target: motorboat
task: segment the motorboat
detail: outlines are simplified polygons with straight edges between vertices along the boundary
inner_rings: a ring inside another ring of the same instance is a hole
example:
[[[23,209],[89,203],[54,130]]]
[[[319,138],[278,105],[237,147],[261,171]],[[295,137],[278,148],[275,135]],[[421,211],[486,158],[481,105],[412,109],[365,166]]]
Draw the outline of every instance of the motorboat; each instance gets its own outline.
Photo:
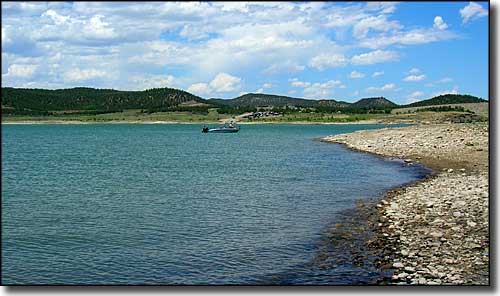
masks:
[[[216,128],[209,128],[205,126],[203,127],[202,132],[205,133],[234,133],[238,132],[240,128],[239,127],[235,127],[233,124],[229,124],[227,127],[226,125]]]

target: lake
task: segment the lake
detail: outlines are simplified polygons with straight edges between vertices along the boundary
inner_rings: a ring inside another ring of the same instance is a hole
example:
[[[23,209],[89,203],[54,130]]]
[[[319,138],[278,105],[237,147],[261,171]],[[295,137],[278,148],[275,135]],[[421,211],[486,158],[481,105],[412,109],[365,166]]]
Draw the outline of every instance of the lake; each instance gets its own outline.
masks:
[[[187,124],[115,124],[45,125],[2,125],[2,284],[291,284],[357,284],[371,281],[377,274],[361,271],[356,266],[312,272],[309,263],[314,259],[317,243],[324,235],[324,229],[338,221],[340,212],[355,206],[356,200],[377,197],[390,188],[422,178],[430,171],[418,166],[404,166],[399,162],[349,150],[339,145],[318,142],[315,138],[362,129],[376,129],[382,125],[243,125],[238,134],[201,134],[201,125]]]

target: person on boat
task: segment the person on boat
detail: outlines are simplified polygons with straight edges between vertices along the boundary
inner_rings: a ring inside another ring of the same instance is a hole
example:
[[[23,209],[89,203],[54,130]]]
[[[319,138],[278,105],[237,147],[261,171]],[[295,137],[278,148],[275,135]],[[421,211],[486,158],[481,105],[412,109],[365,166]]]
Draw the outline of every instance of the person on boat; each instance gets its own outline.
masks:
[[[229,128],[234,128],[233,121],[231,121],[229,125]]]

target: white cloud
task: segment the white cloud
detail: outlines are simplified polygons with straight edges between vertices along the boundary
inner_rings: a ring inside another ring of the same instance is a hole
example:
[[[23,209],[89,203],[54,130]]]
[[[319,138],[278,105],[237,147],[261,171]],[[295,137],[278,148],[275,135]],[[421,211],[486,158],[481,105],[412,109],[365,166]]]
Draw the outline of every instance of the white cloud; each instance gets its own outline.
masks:
[[[434,19],[434,28],[441,30],[444,30],[448,28],[448,26],[444,21],[441,16],[436,16]]]
[[[416,45],[429,43],[441,41],[446,40],[454,39],[458,37],[457,33],[446,30],[440,30],[433,28],[427,29],[429,28],[417,28],[409,31],[403,32],[396,32],[391,35],[386,35],[363,39],[362,40],[359,45],[363,47],[374,49],[383,48],[394,44],[409,45]]]
[[[237,77],[224,73],[219,73],[210,83],[210,87],[216,92],[231,92],[239,89],[240,87],[241,78]]]
[[[422,74],[423,75],[410,75],[404,78],[403,81],[411,82],[415,82],[420,81],[426,78],[426,75]]]
[[[76,68],[68,71],[63,74],[64,80],[70,82],[77,82],[90,80],[92,79],[105,77],[108,74],[104,71],[95,69],[84,69],[82,70],[78,68]]]
[[[195,83],[188,87],[187,91],[191,93],[195,94],[199,96],[209,96],[212,92],[212,91],[209,85],[205,83]]]
[[[288,80],[291,82],[291,86],[296,87],[300,87],[304,88],[309,86],[312,84],[309,82],[305,82],[301,81],[296,78],[295,78]]]
[[[8,77],[12,77],[27,78],[32,77],[36,70],[38,66],[36,65],[27,64],[23,65],[17,64],[13,64],[8,67],[7,73],[1,76]]]
[[[365,77],[365,74],[360,72],[354,71],[353,70],[350,74],[350,78],[361,78]]]
[[[301,71],[303,71],[306,67],[298,64],[289,60],[288,60],[281,63],[275,63],[269,66],[265,69],[264,69],[263,73],[266,74],[270,75],[282,73],[295,73]]]
[[[32,76],[39,84],[61,87],[79,85],[107,88],[152,87],[170,85],[185,89],[192,86],[204,93],[226,93],[226,89],[235,89],[235,94],[239,91],[237,83],[212,82],[219,73],[229,73],[244,80],[251,75],[260,74],[273,75],[296,73],[309,67],[320,71],[349,65],[367,65],[387,61],[398,60],[400,49],[378,50],[391,45],[396,47],[450,39],[456,37],[449,29],[440,30],[429,23],[428,28],[413,27],[411,19],[397,19],[396,10],[399,4],[390,2],[347,3],[343,4],[314,2],[222,3],[196,2],[181,3],[159,2],[77,2],[71,3],[56,2],[44,3],[2,2],[2,51],[10,56],[3,61],[3,74],[14,64],[35,64],[39,66]],[[12,76],[3,83],[19,85],[27,82]],[[167,75],[162,76],[157,73],[175,73],[175,79],[170,81]],[[36,61],[17,61],[29,57],[41,57]],[[367,70],[363,70],[366,76],[372,74]],[[266,81],[279,81],[273,77]],[[267,87],[254,85],[255,89]],[[405,28],[408,22],[412,27]],[[308,78],[313,81],[319,78]]]
[[[372,77],[376,77],[380,76],[384,74],[384,71],[377,71],[373,73],[372,76]]]
[[[132,87],[128,89],[138,90],[142,90],[154,88],[159,88],[168,87],[172,88],[176,87],[175,78],[171,75],[136,75],[138,76],[133,76],[129,78],[130,83],[131,81]]]
[[[396,86],[394,83],[388,83],[390,84],[386,84],[380,87],[370,87],[366,88],[365,92],[373,92],[382,91],[395,90]]]
[[[368,65],[378,63],[393,61],[395,61],[399,59],[399,55],[394,51],[375,50],[371,52],[353,56],[350,61],[355,65]]]
[[[359,21],[353,28],[353,36],[358,39],[365,38],[368,33],[370,29],[380,31],[384,31],[384,32],[392,30],[397,30],[403,27],[396,21],[388,21],[386,15],[380,15],[378,16],[370,16]]]
[[[481,5],[474,2],[469,2],[469,4],[460,10],[460,14],[462,18],[462,21],[464,24],[469,22],[470,21],[475,20],[488,15],[488,11],[481,6]]]
[[[87,36],[91,36],[99,39],[112,38],[116,36],[113,28],[108,25],[111,25],[107,22],[103,21],[104,17],[103,15],[95,15],[87,22],[84,31],[85,32]]]
[[[340,80],[330,80],[323,83],[318,82],[312,83],[306,82],[302,84],[304,88],[303,93],[305,97],[313,99],[325,99],[331,97],[334,88],[346,88]],[[300,82],[298,81],[292,81],[295,82]]]
[[[330,89],[326,89],[317,87],[309,87],[305,89],[304,90],[304,96],[309,99],[325,99],[329,98],[332,94],[332,92]]]
[[[233,76],[229,74],[225,73],[220,73],[209,83],[197,83],[193,84],[188,88],[188,92],[194,93],[200,96],[206,96],[213,95],[214,93],[218,94],[232,92],[240,90],[241,86],[241,78]]]
[[[417,68],[413,68],[409,70],[408,73],[411,74],[416,74],[421,72],[421,70]]]
[[[441,95],[448,94],[458,94],[458,86],[454,86],[454,88],[450,90],[444,90],[436,92],[435,91],[432,95],[431,93],[431,98],[434,97]]]
[[[259,89],[254,92],[257,93],[263,93],[264,91],[264,89],[263,88],[259,88]]]
[[[42,17],[46,16],[50,18],[56,25],[61,25],[67,22],[67,21],[71,18],[67,16],[63,16],[57,13],[56,11],[50,9],[48,10],[42,14]]]
[[[265,89],[273,87],[272,86],[272,84],[270,83],[264,83],[262,87],[263,88]]]
[[[340,80],[330,80],[324,83],[316,83],[312,86],[318,86],[322,88],[334,88],[338,87],[340,88],[344,88],[344,86]]]
[[[407,98],[407,102],[408,104],[416,102],[420,100],[422,100],[424,93],[420,91],[416,91],[410,94],[405,98]]]
[[[321,54],[314,57],[310,60],[309,65],[310,67],[318,69],[320,71],[322,71],[328,68],[341,67],[346,65],[348,61],[343,54]]]
[[[439,83],[448,83],[453,81],[453,79],[448,77],[444,77],[446,78],[443,78],[437,81]]]

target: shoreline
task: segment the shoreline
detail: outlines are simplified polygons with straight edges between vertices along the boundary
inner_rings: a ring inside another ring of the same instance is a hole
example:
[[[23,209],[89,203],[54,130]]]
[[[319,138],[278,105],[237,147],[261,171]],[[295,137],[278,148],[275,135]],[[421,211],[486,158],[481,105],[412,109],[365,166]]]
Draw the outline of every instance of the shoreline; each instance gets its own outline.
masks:
[[[489,209],[488,174],[488,132],[484,125],[449,124],[437,125],[416,126],[365,131],[358,131],[353,133],[324,137],[321,141],[342,145],[354,151],[373,154],[380,157],[401,159],[409,165],[419,163],[430,169],[431,173],[423,179],[387,190],[373,205],[376,215],[368,215],[366,223],[372,225],[377,234],[375,239],[366,242],[378,250],[383,258],[379,264],[382,269],[394,272],[391,278],[382,280],[379,284],[426,285],[489,285],[489,228],[488,213]],[[469,140],[477,140],[472,145]]]
[[[22,120],[18,121],[2,121],[1,125],[25,125],[59,124],[63,125],[65,124],[69,125],[88,124],[188,124],[205,125],[203,124],[217,125],[224,124],[221,122],[193,122],[171,121],[108,121],[96,122],[92,121],[62,120],[42,120],[38,121],[34,120]],[[283,125],[292,124],[323,125],[347,125],[351,124],[355,125],[370,124],[377,124],[391,126],[389,125],[409,124],[413,124],[415,123],[403,122],[396,122],[398,121],[387,123],[374,120],[362,120],[364,121],[342,122],[299,122],[301,121],[293,122],[235,122],[235,124],[242,125],[271,124],[285,124]]]

